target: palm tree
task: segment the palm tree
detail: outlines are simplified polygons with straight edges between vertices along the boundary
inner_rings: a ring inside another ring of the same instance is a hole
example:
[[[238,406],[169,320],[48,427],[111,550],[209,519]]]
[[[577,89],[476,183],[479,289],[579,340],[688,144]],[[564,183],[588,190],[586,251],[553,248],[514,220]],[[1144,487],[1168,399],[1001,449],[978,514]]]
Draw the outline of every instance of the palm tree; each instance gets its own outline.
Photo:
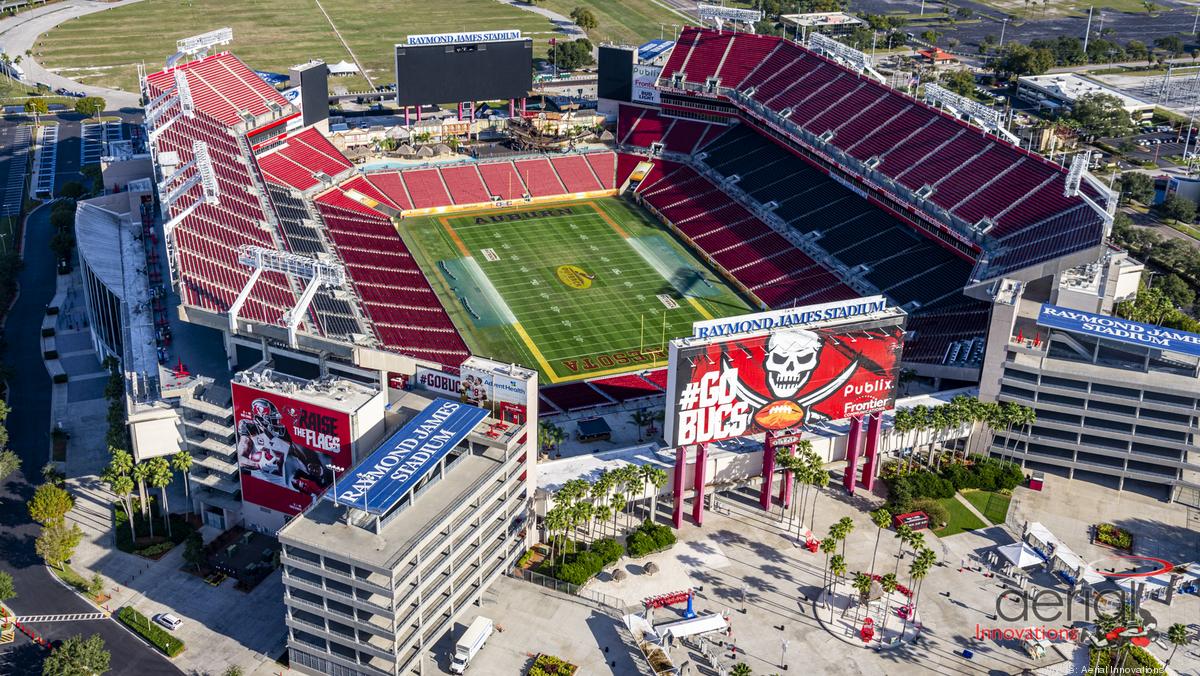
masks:
[[[662,468],[655,467],[651,476],[651,483],[653,487],[653,492],[651,498],[651,518],[653,521],[655,513],[657,515],[657,498],[662,488],[668,482],[668,473]]]
[[[613,512],[612,507],[607,504],[599,504],[593,506],[592,512],[595,520],[599,528],[599,534],[602,539],[604,535],[604,527]]]
[[[823,572],[823,585],[828,584],[828,575],[830,556],[836,552],[837,546],[837,538],[831,531],[831,535],[820,542],[820,551],[826,555],[825,569]]]
[[[917,585],[921,583],[937,560],[936,554],[928,548],[922,548],[910,563],[910,612],[906,615],[901,635],[906,631],[909,620],[914,616],[918,599],[916,589]]]
[[[633,465],[628,465],[622,469],[622,480],[623,493],[627,493],[629,497],[629,515],[632,516],[632,505],[636,502],[643,500],[645,496],[644,485],[642,481],[641,474],[638,467]]]
[[[814,494],[811,515],[810,519],[815,527],[816,509],[816,503],[822,489],[826,488],[830,482],[830,473],[822,468],[818,458],[815,464],[810,464],[809,468],[810,474],[810,482],[814,487]]]
[[[833,618],[833,594],[839,579],[846,575],[847,568],[844,556],[840,555],[833,555],[830,560],[829,566],[831,578],[830,593],[830,621],[832,624]]]
[[[166,525],[168,536],[172,535],[169,517],[169,507],[167,498],[166,487],[173,481],[173,473],[169,461],[163,457],[156,457],[147,462],[148,469],[147,482],[151,487],[159,488],[162,499],[162,516]]]
[[[173,469],[181,473],[184,481],[185,491],[185,496],[188,502],[188,512],[192,513],[192,505],[190,499],[190,468],[193,463],[193,459],[191,455],[185,451],[180,451],[171,456],[170,462]]]
[[[894,574],[898,574],[899,564],[903,558],[905,545],[909,542],[914,533],[910,526],[906,524],[900,524],[896,529],[895,537],[900,543]]]
[[[619,493],[613,495],[611,500],[614,535],[619,534],[617,519],[626,505],[626,500],[624,495]]]
[[[1169,665],[1179,647],[1188,644],[1191,639],[1188,633],[1186,626],[1181,623],[1174,623],[1168,628],[1167,635],[1168,641],[1173,645],[1171,653],[1165,662],[1164,667]]]
[[[637,467],[637,473],[642,485],[642,494],[644,498],[648,493],[655,467],[649,464],[644,464]]]
[[[882,576],[880,583],[885,595],[885,610],[883,614],[882,623],[879,635],[881,643],[883,641],[887,623],[890,613],[890,608],[891,596],[898,587],[897,576],[893,573],[889,573]]]
[[[587,523],[588,527],[589,548],[591,543],[590,534],[591,536],[591,521],[593,508],[591,502],[581,501],[572,505],[571,514],[576,528],[580,525]]]
[[[561,502],[547,511],[544,520],[544,524],[551,547],[551,566],[554,568],[557,550],[557,536],[558,532],[564,529],[566,524],[566,512]]]
[[[873,579],[871,575],[859,571],[854,574],[852,584],[853,588],[858,592],[858,596],[854,605],[856,610],[853,624],[857,625],[859,617],[858,612],[858,608],[867,605],[868,597]]]
[[[1028,438],[1031,432],[1031,428],[1037,421],[1036,411],[1030,407],[1026,406],[1020,406],[1017,424],[1021,426],[1021,434],[1025,439],[1026,446],[1028,446]],[[1010,455],[1010,462],[1015,462],[1016,445],[1015,444]],[[1024,462],[1021,462],[1022,466],[1024,466]]]
[[[645,427],[652,424],[655,420],[655,414],[647,410],[639,410],[632,413],[628,422],[636,426],[638,430],[638,442],[641,443],[644,439],[643,431]]]
[[[893,434],[898,435],[901,447],[898,451],[902,452],[904,447],[904,443],[908,433],[912,430],[913,420],[913,416],[910,409],[898,409],[895,410],[893,417]]]
[[[112,471],[114,467],[110,466],[103,476],[103,479],[110,489],[125,508],[131,532],[131,541],[136,543],[136,530],[134,522],[132,507],[132,496],[134,489],[134,483],[131,477],[127,474]]]
[[[146,485],[149,474],[149,467],[147,463],[139,463],[132,466],[131,477],[136,483],[138,487],[140,503],[140,511],[143,516],[147,518],[151,539],[154,535],[153,530],[153,520],[149,518],[149,501],[146,490]]]
[[[752,676],[752,671],[750,667],[744,663],[737,663],[732,668],[730,672],[731,676]]]
[[[1007,459],[1011,437],[1011,430],[1018,422],[1021,416],[1020,413],[1021,406],[1013,402],[1001,402],[1000,407],[999,418],[1005,428],[1005,438],[1004,447],[1000,458]]]
[[[840,537],[842,544],[842,555],[845,556],[846,539],[847,541],[849,535],[854,529],[855,525],[852,519],[848,517],[842,517],[838,522]]]
[[[870,570],[870,574],[873,578],[878,548],[883,529],[888,527],[892,521],[892,516],[886,508],[882,507],[869,513],[871,520],[877,527],[877,537],[873,553]]]

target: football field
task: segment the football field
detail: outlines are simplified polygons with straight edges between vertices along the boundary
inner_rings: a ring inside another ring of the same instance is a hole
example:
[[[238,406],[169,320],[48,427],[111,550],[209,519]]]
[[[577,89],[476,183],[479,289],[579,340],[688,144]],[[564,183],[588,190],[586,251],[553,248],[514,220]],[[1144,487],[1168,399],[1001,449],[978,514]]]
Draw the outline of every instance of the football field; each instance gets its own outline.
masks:
[[[538,368],[545,384],[663,366],[666,362],[665,341],[690,334],[693,321],[745,313],[750,309],[744,300],[717,275],[694,258],[680,242],[636,207],[618,198],[610,198],[408,219],[401,225],[402,236],[427,273],[432,284],[474,354]]]

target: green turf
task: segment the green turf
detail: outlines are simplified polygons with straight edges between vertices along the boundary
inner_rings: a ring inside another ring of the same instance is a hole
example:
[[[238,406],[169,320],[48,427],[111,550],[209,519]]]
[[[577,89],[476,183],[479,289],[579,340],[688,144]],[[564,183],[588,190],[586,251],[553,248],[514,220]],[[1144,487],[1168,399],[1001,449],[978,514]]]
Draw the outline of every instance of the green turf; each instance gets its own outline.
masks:
[[[690,334],[693,321],[748,312],[750,307],[712,271],[704,267],[669,233],[634,206],[618,198],[608,198],[404,220],[401,234],[421,263],[473,353],[539,368],[544,382],[557,382],[665,365],[663,340]],[[572,264],[591,277],[573,277],[581,288],[574,288],[559,278],[559,268]],[[565,210],[559,214],[496,222],[492,219],[548,210]],[[666,296],[676,307],[669,309],[657,296]],[[499,260],[488,260],[485,249],[493,250]]]
[[[234,42],[222,48],[232,51],[254,69],[286,73],[290,66],[316,58],[332,63],[353,59],[333,29],[335,25],[376,85],[394,81],[393,46],[409,34],[516,28],[534,38],[535,54],[544,54],[554,28],[547,18],[492,0],[454,0],[450,2],[430,2],[426,0],[322,0],[328,19],[313,0],[145,0],[70,20],[41,36],[33,50],[41,64],[84,83],[137,91],[136,65],[143,62],[149,71],[159,70],[174,51],[177,39],[228,26],[234,30]],[[331,77],[331,87],[344,86],[350,91],[361,90],[367,83],[362,77]]]
[[[985,516],[992,524],[1000,524],[1005,522],[1011,497],[996,492],[977,490],[971,490],[962,492],[963,497]]]
[[[947,509],[948,515],[947,527],[933,531],[940,537],[944,537],[970,530],[983,528],[987,526],[954,497],[937,500]]]
[[[658,3],[647,0],[543,0],[539,4],[568,17],[576,6],[590,9],[598,20],[598,27],[588,32],[589,38],[594,42],[613,42],[621,44],[638,45],[650,40],[662,38],[672,39],[676,30],[673,26],[694,22]]]

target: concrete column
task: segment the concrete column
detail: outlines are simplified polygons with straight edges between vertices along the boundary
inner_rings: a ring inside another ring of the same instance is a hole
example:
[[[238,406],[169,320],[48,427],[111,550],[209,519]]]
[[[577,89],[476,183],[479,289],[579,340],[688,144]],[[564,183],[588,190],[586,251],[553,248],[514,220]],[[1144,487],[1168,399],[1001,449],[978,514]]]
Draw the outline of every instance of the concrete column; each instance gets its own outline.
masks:
[[[695,524],[699,526],[703,524],[705,488],[706,482],[707,444],[699,444],[697,448],[694,473],[694,492],[692,516]]]
[[[457,116],[459,120],[461,120],[463,116],[463,107],[462,102],[458,102],[457,105]]]
[[[676,529],[681,528],[683,519],[683,499],[686,464],[686,448],[680,447],[676,449],[676,458],[674,474],[673,492],[674,496],[673,524]]]
[[[869,416],[868,421],[865,457],[862,473],[864,488],[869,492],[873,491],[875,477],[878,472],[878,455],[881,432],[882,413],[874,413]]]
[[[760,493],[760,505],[763,510],[771,510],[772,486],[772,479],[775,467],[775,457],[772,440],[773,436],[772,432],[768,430],[764,439],[763,446],[763,458],[762,485]]]
[[[411,125],[410,118],[410,107],[405,105],[404,109],[405,125],[407,127]]]
[[[509,118],[515,117],[515,100],[510,98],[509,103]]]
[[[862,419],[860,415],[850,418],[850,429],[847,442],[846,466],[843,483],[845,488],[850,494],[854,494],[859,450],[862,434]]]

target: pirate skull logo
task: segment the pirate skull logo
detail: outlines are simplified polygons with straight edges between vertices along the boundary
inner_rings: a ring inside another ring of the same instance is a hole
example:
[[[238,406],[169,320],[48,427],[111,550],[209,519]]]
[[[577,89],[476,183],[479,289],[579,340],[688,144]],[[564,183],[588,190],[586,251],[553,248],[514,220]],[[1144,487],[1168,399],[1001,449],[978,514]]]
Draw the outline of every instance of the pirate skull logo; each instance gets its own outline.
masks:
[[[776,333],[769,338],[764,366],[767,373],[767,384],[775,398],[785,399],[794,397],[808,381],[817,364],[817,358],[822,346],[821,338],[815,333],[805,330],[796,330]]]

